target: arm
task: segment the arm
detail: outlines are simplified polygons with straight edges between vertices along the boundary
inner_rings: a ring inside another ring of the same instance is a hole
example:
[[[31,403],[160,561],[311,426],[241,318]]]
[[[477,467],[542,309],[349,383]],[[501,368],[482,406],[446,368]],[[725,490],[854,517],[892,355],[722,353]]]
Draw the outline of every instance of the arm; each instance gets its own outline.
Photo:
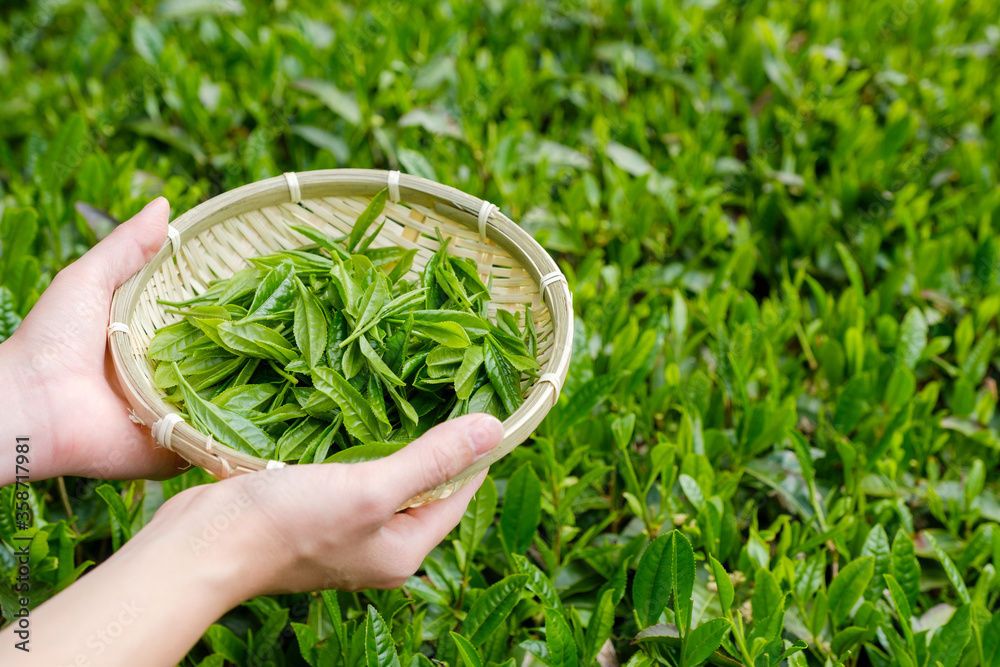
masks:
[[[277,592],[400,586],[420,565],[424,557],[457,524],[485,473],[447,500],[397,514],[396,509],[412,497],[451,478],[498,443],[503,430],[496,418],[472,415],[441,425],[388,459],[362,464],[297,466],[251,474],[187,490],[165,503],[146,527],[101,566],[31,613],[31,653],[16,650],[15,627],[0,632],[0,664],[77,665],[175,665],[201,636],[207,626],[227,610],[252,596]],[[164,477],[175,473],[180,460],[170,451],[155,447],[147,431],[128,420],[128,406],[119,392],[106,350],[108,310],[114,289],[142,266],[163,245],[169,208],[161,198],[124,224],[56,278],[12,338],[0,345],[0,380],[7,386],[0,393],[0,485],[14,482],[17,436],[30,436],[30,482],[67,473],[105,478]]]
[[[394,510],[415,495],[451,478],[499,443],[503,428],[493,416],[471,415],[440,425],[387,459],[357,464],[300,465],[254,473],[185,491],[166,502],[147,527],[97,569],[32,613],[32,653],[17,651],[12,627],[0,633],[0,663],[34,665],[170,666],[178,663],[213,621],[238,603],[260,594],[329,589],[397,588],[418,569],[427,553],[456,526],[485,473],[446,500],[398,513]]]

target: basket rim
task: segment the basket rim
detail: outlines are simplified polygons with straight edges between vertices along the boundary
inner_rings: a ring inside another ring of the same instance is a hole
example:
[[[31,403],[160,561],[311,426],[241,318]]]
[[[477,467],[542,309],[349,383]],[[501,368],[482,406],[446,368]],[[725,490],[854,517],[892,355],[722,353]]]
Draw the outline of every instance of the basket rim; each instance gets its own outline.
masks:
[[[114,292],[109,322],[129,324],[148,281],[185,241],[218,223],[264,207],[331,197],[371,197],[391,183],[397,203],[423,205],[477,232],[486,231],[486,237],[515,257],[538,287],[552,321],[553,340],[550,357],[539,375],[547,381],[534,380],[522,405],[504,421],[504,441],[488,455],[452,480],[462,484],[525,440],[556,402],[571,361],[573,333],[572,298],[564,276],[553,259],[531,236],[489,202],[451,187],[417,176],[386,170],[350,169],[329,169],[295,172],[249,183],[212,197],[178,216],[170,225],[173,230],[162,248],[138,271]],[[109,334],[109,347],[117,376],[138,420],[153,427],[164,426],[164,418],[177,411],[154,390],[143,385],[129,370],[133,350],[131,334],[125,336]],[[241,452],[208,438],[203,449],[208,458],[195,461],[183,451],[177,453],[219,478],[282,465]],[[197,442],[208,437],[183,420],[168,425],[165,440],[159,433],[158,444],[173,449],[170,432]]]

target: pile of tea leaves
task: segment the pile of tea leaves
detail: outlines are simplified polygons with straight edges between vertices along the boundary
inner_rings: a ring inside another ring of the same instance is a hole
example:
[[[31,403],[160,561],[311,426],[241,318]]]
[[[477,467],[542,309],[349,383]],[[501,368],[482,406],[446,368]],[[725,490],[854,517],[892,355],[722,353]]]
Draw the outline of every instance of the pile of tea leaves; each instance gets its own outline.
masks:
[[[183,302],[160,301],[182,319],[159,330],[149,344],[148,355],[155,363],[155,384],[195,427],[236,450],[267,459],[305,462],[366,460],[390,454],[439,422],[467,413],[484,412],[504,419],[522,404],[522,378],[538,376],[537,339],[530,311],[522,318],[498,308],[495,323],[487,317],[490,293],[472,260],[450,255],[446,237],[416,280],[406,279],[418,251],[399,247],[371,247],[382,226],[368,233],[385,208],[386,192],[377,193],[345,238],[332,239],[309,227],[290,225],[313,244],[248,260],[251,266],[213,283],[202,294]]]

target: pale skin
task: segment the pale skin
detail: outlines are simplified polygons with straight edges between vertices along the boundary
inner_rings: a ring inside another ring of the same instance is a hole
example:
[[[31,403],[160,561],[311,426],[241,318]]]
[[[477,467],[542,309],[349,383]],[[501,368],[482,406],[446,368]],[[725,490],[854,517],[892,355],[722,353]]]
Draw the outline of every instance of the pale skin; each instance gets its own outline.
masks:
[[[471,415],[439,425],[395,455],[370,463],[294,466],[245,475],[184,491],[164,503],[148,525],[105,562],[63,592],[30,612],[31,653],[16,650],[15,626],[0,631],[0,664],[35,665],[168,666],[177,664],[215,620],[239,603],[257,595],[330,589],[396,588],[418,569],[426,555],[456,526],[486,472],[447,499],[416,509],[396,512],[407,500],[455,476],[497,445],[504,434],[498,419],[485,415]],[[148,430],[128,420],[128,406],[119,392],[105,344],[111,293],[163,245],[170,208],[163,198],[154,201],[56,277],[13,337],[0,345],[0,378],[17,390],[0,394],[0,487],[14,482],[16,436],[31,436],[30,475],[33,482],[63,474],[116,479],[162,479],[176,474],[186,464],[169,450],[155,446]]]

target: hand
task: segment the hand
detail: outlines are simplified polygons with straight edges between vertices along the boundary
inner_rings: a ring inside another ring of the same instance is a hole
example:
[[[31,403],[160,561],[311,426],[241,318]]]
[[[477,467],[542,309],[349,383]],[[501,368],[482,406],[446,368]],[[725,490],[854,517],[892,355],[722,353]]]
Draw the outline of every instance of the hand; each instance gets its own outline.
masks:
[[[504,435],[501,423],[491,415],[469,415],[439,425],[395,454],[378,461],[350,464],[299,465],[241,475],[212,485],[192,488],[167,501],[147,528],[175,533],[171,541],[188,545],[195,560],[207,567],[222,562],[240,589],[229,602],[236,604],[255,595],[333,589],[353,591],[369,588],[396,588],[420,567],[424,558],[459,522],[469,502],[485,477],[485,471],[447,499],[397,513],[398,508],[415,496],[452,478],[498,444]]]
[[[33,443],[32,476],[35,480],[66,474],[104,478],[164,478],[174,475],[184,463],[175,453],[155,446],[148,430],[129,420],[129,406],[120,393],[107,348],[107,329],[111,298],[115,289],[143,266],[164,244],[170,206],[162,196],[148,204],[139,214],[124,223],[73,264],[59,273],[12,337],[0,346],[0,375],[10,379],[12,391],[0,404],[0,435],[12,443],[15,435],[29,435]]]

